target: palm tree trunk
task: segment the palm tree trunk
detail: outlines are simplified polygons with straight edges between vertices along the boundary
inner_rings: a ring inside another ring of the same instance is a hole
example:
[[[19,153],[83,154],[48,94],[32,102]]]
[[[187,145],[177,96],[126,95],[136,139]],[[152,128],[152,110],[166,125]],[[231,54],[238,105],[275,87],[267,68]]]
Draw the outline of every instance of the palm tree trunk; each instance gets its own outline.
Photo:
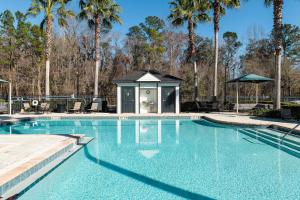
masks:
[[[188,21],[189,40],[188,60],[193,61],[194,80],[194,100],[197,100],[198,94],[198,80],[197,63],[195,58],[196,56],[195,42],[194,31],[194,24],[192,20],[192,18],[191,17]]]
[[[273,5],[274,22],[275,38],[275,45],[276,61],[275,90],[275,100],[274,104],[276,109],[280,109],[281,107],[281,77],[282,53],[282,16],[283,0],[274,0]]]
[[[219,32],[219,18],[220,8],[219,1],[217,0],[215,0],[214,5],[214,54],[215,58],[214,63],[214,93],[213,93],[215,97],[218,95],[218,54]]]
[[[38,93],[39,99],[42,95],[41,86],[41,72],[40,65],[39,63],[38,70],[38,77],[37,81]]]
[[[100,58],[100,30],[101,20],[99,15],[98,15],[95,20],[95,64],[96,62],[95,69],[94,92],[94,96],[95,98],[98,97],[98,80],[99,76]]]
[[[227,66],[224,66],[224,105],[226,105],[227,99],[227,68],[228,70]]]
[[[50,61],[51,51],[52,33],[52,19],[49,17],[47,17],[46,22],[47,26],[46,27],[46,43],[45,47],[46,55],[46,62],[45,85],[45,96],[49,96],[50,94],[50,87],[49,83],[50,77]]]
[[[197,62],[195,61],[193,62],[194,68],[194,100],[197,100],[198,96],[198,77]]]

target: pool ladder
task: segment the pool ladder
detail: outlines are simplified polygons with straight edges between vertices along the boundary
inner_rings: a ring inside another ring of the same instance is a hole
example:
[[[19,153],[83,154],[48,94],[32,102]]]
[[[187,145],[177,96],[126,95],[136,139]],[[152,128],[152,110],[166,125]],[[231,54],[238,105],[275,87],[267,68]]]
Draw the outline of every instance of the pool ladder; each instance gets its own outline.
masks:
[[[294,131],[296,130],[296,128],[300,126],[300,122],[298,122],[296,126],[286,133],[280,138],[280,144],[282,144],[283,140],[286,136],[290,134]]]

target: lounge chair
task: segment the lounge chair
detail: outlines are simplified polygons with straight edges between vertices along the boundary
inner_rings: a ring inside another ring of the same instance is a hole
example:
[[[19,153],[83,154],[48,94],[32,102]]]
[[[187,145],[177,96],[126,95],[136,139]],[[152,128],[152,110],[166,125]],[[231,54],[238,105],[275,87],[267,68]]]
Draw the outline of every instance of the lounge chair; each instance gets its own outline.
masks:
[[[45,103],[41,103],[40,108],[40,112],[41,110],[44,114],[44,112],[48,112],[50,107],[50,105],[51,104],[47,103],[43,102]]]
[[[68,111],[71,112],[75,112],[73,113],[77,112],[80,112],[81,110],[81,102],[75,102],[74,107]]]
[[[29,103],[25,102],[27,103],[23,103],[23,108],[25,112],[29,112],[33,110],[32,109]]]
[[[92,103],[91,108],[86,110],[89,112],[98,112],[99,110],[99,103]]]
[[[208,112],[209,110],[209,106],[207,102],[205,102],[195,101],[195,104],[197,108],[197,112]]]

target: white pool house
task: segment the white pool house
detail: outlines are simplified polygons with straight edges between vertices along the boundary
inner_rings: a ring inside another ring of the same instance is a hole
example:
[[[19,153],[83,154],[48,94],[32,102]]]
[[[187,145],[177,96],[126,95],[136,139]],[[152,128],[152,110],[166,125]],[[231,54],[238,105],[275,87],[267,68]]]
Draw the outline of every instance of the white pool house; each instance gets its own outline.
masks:
[[[155,113],[179,113],[180,109],[179,90],[182,79],[176,77],[171,75],[166,74],[162,74],[157,71],[153,70],[144,70],[140,71],[135,71],[126,75],[119,79],[114,80],[114,82],[117,86],[117,114],[126,113],[134,113],[138,114]]]

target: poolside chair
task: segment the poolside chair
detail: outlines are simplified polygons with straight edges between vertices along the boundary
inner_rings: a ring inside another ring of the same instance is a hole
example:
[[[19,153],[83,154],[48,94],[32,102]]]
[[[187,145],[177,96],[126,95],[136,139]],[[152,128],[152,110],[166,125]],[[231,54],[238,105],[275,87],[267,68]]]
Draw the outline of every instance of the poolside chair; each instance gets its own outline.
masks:
[[[83,103],[79,102],[75,102],[74,107],[68,111],[71,112],[75,112],[73,113],[77,112],[80,112],[81,110],[81,104]]]
[[[91,108],[86,110],[89,112],[98,112],[99,110],[99,103],[94,103],[96,102],[92,103]]]
[[[32,109],[29,103],[27,102],[25,103],[23,103],[23,108],[25,112],[30,112]]]
[[[45,102],[44,102],[42,104],[41,102],[40,108],[40,112],[41,110],[44,114],[44,112],[48,112],[50,107],[50,104]]]

